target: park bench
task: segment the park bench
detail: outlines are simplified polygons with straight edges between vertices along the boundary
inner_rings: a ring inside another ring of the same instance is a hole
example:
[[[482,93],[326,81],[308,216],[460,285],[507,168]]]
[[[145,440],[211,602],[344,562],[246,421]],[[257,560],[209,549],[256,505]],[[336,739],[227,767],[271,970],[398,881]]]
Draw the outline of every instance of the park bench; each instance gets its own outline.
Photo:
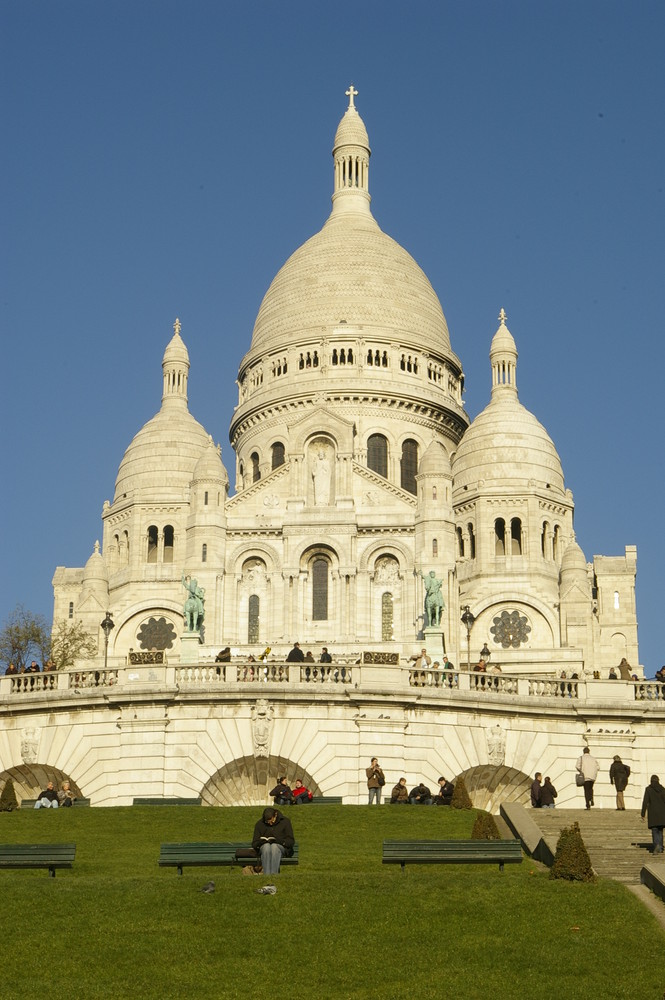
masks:
[[[258,851],[255,859],[246,856],[238,857],[237,852],[251,849],[251,842],[237,842],[233,843],[171,843],[161,844],[158,866],[176,867],[178,875],[182,875],[184,866],[208,867],[244,865],[250,865],[259,858]],[[292,856],[282,858],[281,865],[298,865],[298,843],[294,847],[294,852]]]
[[[72,807],[90,807],[90,798],[77,798],[72,802]],[[24,809],[33,808],[33,810],[38,799],[24,799],[21,801],[20,808]]]
[[[501,872],[505,863],[521,863],[522,857],[521,844],[519,840],[448,840],[437,841],[412,840],[408,841],[383,841],[382,863],[387,864],[400,864],[403,872],[407,863],[430,864],[498,864]]]
[[[342,804],[342,796],[313,796],[311,800],[311,804]]]
[[[200,806],[202,801],[200,797],[173,797],[169,798],[153,797],[133,798],[133,805],[138,806],[151,806],[155,805],[160,806]]]
[[[55,876],[57,868],[71,868],[75,859],[76,845],[71,843],[68,844],[12,844],[0,845],[0,869],[37,868],[48,868],[50,878]]]

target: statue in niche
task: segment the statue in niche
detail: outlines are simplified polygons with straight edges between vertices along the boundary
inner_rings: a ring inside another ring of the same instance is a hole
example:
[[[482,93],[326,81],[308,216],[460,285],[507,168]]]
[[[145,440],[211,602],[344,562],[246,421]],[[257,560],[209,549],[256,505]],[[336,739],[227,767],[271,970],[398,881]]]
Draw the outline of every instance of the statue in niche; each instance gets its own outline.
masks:
[[[257,758],[268,758],[269,754],[270,734],[273,715],[273,710],[266,699],[258,699],[252,710],[252,724],[254,755]]]
[[[505,734],[501,726],[497,723],[492,729],[486,730],[486,734],[489,763],[495,766],[502,766],[505,762]]]
[[[393,558],[385,556],[379,559],[376,564],[376,582],[380,584],[390,584],[394,585],[398,581],[399,575],[397,561]]]
[[[432,570],[426,575],[421,572],[426,592],[424,606],[426,627],[440,626],[441,622],[442,612],[445,606],[442,593],[442,587],[443,581],[437,578],[435,570]]]
[[[41,731],[37,726],[36,728],[27,728],[22,731],[20,749],[21,747],[21,756],[24,764],[34,764],[38,762],[38,748]]]
[[[190,632],[199,632],[201,628],[204,618],[204,600],[205,592],[204,588],[199,587],[196,578],[186,577],[183,573],[182,578],[182,584],[188,592],[188,597],[185,602],[183,610],[185,621],[186,630]]]
[[[326,506],[330,504],[331,467],[327,449],[320,446],[317,451],[317,456],[312,460],[311,473],[313,482],[314,496],[314,506]]]
[[[255,589],[265,583],[266,575],[265,565],[259,559],[245,565],[243,569],[243,575],[242,580],[243,586],[248,586]]]

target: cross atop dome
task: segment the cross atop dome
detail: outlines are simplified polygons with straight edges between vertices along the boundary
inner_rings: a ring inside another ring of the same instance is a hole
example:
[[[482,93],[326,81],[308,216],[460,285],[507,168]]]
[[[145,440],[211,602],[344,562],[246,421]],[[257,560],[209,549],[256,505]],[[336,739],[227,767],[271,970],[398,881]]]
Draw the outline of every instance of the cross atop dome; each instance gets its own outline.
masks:
[[[358,91],[354,89],[353,84],[351,84],[349,89],[345,91],[345,95],[349,97],[349,109],[355,109],[354,101],[354,97],[358,95]]]
[[[178,317],[176,319],[173,325],[174,334],[178,335],[179,336],[180,335],[181,327],[181,323]]]
[[[500,311],[499,317],[498,317],[501,325],[506,326],[507,316],[504,309],[502,307]]]

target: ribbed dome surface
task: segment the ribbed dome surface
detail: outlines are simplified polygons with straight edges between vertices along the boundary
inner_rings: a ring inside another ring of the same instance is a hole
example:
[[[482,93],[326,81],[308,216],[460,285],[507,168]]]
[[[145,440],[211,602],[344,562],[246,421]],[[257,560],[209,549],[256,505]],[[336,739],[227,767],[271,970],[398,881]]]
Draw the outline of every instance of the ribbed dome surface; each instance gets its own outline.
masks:
[[[340,122],[335,136],[333,152],[339,147],[345,145],[356,145],[366,147],[369,151],[369,140],[366,128],[362,119],[354,107],[349,107]]]
[[[108,585],[108,572],[105,560],[100,552],[99,542],[96,542],[94,550],[85,565],[83,576],[83,583],[90,585],[99,584]]]
[[[510,483],[514,488],[517,483],[533,481],[544,488],[547,484],[554,490],[564,493],[564,479],[560,459],[553,443],[544,427],[519,401],[516,395],[511,394],[494,400],[476,417],[463,436],[453,461],[454,493],[458,497],[459,491],[482,480],[486,483]]]
[[[300,340],[305,332],[328,333],[343,320],[350,325],[361,325],[400,339],[416,342],[418,346],[447,353],[451,350],[448,328],[439,300],[424,272],[406,251],[382,231],[369,213],[350,213],[331,216],[321,231],[308,240],[287,261],[275,277],[261,304],[253,332],[250,353],[281,349]],[[366,336],[372,336],[372,329],[366,329]]]
[[[585,557],[581,548],[574,538],[567,546],[561,561],[561,573],[562,577],[567,574],[574,575],[581,574],[582,578],[586,580],[587,576],[587,566]]]
[[[198,459],[208,446],[209,437],[202,425],[196,421],[184,406],[165,406],[138,432],[127,449],[121,463],[116,481],[114,502],[125,495],[141,494],[144,499],[179,500],[188,498],[189,487]]]
[[[222,462],[217,449],[210,438],[207,447],[198,460],[195,467],[192,479],[195,482],[201,481],[212,482],[218,481],[226,483],[229,481],[227,472]]]
[[[418,470],[418,474],[451,474],[451,465],[449,455],[445,448],[439,441],[433,440],[429,445],[424,453],[419,465]]]

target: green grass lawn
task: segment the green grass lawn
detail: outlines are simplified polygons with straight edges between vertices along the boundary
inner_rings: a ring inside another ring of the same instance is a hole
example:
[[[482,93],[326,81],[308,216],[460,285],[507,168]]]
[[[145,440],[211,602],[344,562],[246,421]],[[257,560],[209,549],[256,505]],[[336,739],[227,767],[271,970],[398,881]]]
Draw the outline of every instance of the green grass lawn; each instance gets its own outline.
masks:
[[[300,847],[300,864],[276,876],[277,895],[261,896],[253,891],[269,879],[243,876],[238,868],[189,868],[182,877],[157,865],[160,842],[248,840],[261,808],[143,807],[0,813],[0,842],[77,842],[75,867],[50,879],[46,871],[0,871],[3,919],[2,996],[17,998],[181,1000],[275,996],[286,998],[423,998],[551,1000],[661,1000],[665,986],[665,935],[651,914],[622,886],[605,880],[588,886],[556,882],[527,859],[500,872],[496,866],[409,866],[406,870],[381,864],[382,839],[469,837],[475,813],[418,807],[313,806],[289,810]],[[212,877],[217,885],[213,896],[197,891]]]

